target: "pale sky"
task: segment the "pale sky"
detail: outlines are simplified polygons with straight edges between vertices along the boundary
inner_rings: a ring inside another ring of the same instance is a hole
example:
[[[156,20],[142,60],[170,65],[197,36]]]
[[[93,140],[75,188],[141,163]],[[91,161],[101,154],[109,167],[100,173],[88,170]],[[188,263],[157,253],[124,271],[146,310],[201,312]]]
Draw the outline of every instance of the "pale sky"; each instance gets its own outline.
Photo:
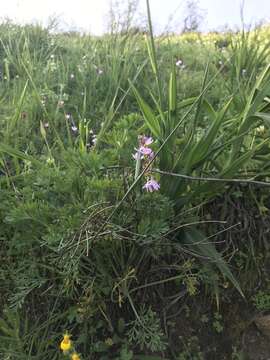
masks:
[[[33,20],[45,24],[49,17],[55,15],[60,17],[62,26],[68,29],[73,28],[77,28],[97,34],[101,34],[106,28],[106,16],[108,13],[110,0],[7,0],[0,0],[0,18],[7,17],[21,23],[27,23]],[[204,9],[206,14],[203,30],[210,30],[219,28],[226,24],[231,26],[240,25],[240,3],[244,0],[199,0],[200,8]],[[153,21],[157,31],[163,30],[166,26],[170,15],[174,14],[174,23],[181,23],[185,6],[185,0],[150,0]],[[270,20],[270,0],[245,0],[244,17],[246,23],[254,22],[262,19]],[[145,0],[140,0],[140,9],[141,13],[145,14]]]

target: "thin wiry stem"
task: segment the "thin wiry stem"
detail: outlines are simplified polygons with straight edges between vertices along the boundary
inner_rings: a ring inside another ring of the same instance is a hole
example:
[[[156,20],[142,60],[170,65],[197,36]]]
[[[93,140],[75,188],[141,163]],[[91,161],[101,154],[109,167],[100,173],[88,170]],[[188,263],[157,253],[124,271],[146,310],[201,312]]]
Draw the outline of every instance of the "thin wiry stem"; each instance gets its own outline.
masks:
[[[159,173],[160,174],[169,176],[178,177],[188,180],[193,181],[203,181],[210,182],[210,181],[214,182],[235,183],[240,183],[257,185],[270,187],[270,182],[259,181],[248,179],[237,179],[223,178],[203,177],[192,176],[176,173],[163,171],[156,169],[152,169],[151,172]]]

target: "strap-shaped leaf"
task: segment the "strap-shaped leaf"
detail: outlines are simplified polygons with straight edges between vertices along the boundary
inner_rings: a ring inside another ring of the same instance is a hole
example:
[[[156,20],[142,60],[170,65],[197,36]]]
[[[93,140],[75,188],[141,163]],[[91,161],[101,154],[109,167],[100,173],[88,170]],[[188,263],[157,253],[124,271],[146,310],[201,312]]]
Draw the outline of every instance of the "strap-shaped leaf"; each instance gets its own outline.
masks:
[[[184,238],[185,244],[201,257],[202,261],[205,260],[209,263],[216,266],[220,271],[224,277],[228,279],[235,287],[242,296],[244,297],[243,293],[238,282],[232,273],[229,267],[223,259],[220,254],[216,249],[213,243],[210,243],[208,239],[206,239],[204,235],[199,231],[194,228],[189,228],[191,229],[185,231],[185,235]]]
[[[186,170],[190,169],[199,162],[203,160],[208,153],[212,145],[214,144],[223,121],[229,107],[231,103],[232,99],[231,98],[217,114],[215,119],[210,126],[207,131],[193,148],[191,152],[189,157],[187,159]]]
[[[156,138],[160,138],[160,125],[158,119],[151,108],[142,98],[137,90],[134,85],[131,85],[135,96],[138,103],[141,111],[143,115],[145,121],[147,125],[152,132],[153,134]]]

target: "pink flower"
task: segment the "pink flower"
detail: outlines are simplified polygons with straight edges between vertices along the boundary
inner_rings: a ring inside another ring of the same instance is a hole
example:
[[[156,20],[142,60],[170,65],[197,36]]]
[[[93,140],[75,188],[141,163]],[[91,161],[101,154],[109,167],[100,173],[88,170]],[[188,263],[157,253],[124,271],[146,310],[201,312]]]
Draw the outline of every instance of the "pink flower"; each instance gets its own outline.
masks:
[[[148,146],[153,143],[153,139],[152,137],[142,136],[140,139],[142,145],[144,146]]]
[[[143,190],[144,189],[148,192],[158,191],[160,188],[160,184],[152,178],[151,179],[147,181],[145,185],[143,186]]]
[[[144,146],[141,146],[138,151],[143,155],[148,156],[150,156],[152,153],[153,152],[152,149]]]
[[[146,146],[142,146],[138,149],[134,149],[136,150],[136,153],[132,155],[135,160],[142,159],[145,157],[151,159],[154,157],[154,153],[151,148],[145,147]]]

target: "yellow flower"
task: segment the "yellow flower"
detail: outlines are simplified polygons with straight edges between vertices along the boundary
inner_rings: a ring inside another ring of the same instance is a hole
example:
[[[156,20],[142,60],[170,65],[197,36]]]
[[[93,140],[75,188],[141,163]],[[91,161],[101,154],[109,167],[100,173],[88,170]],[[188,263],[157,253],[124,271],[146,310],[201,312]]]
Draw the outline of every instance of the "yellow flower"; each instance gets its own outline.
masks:
[[[71,356],[71,360],[81,360],[81,359],[78,353],[74,352]]]
[[[66,334],[63,335],[63,339],[60,344],[60,346],[61,350],[65,352],[66,351],[70,350],[70,349],[72,345],[72,341],[70,339],[70,335],[66,333]]]

